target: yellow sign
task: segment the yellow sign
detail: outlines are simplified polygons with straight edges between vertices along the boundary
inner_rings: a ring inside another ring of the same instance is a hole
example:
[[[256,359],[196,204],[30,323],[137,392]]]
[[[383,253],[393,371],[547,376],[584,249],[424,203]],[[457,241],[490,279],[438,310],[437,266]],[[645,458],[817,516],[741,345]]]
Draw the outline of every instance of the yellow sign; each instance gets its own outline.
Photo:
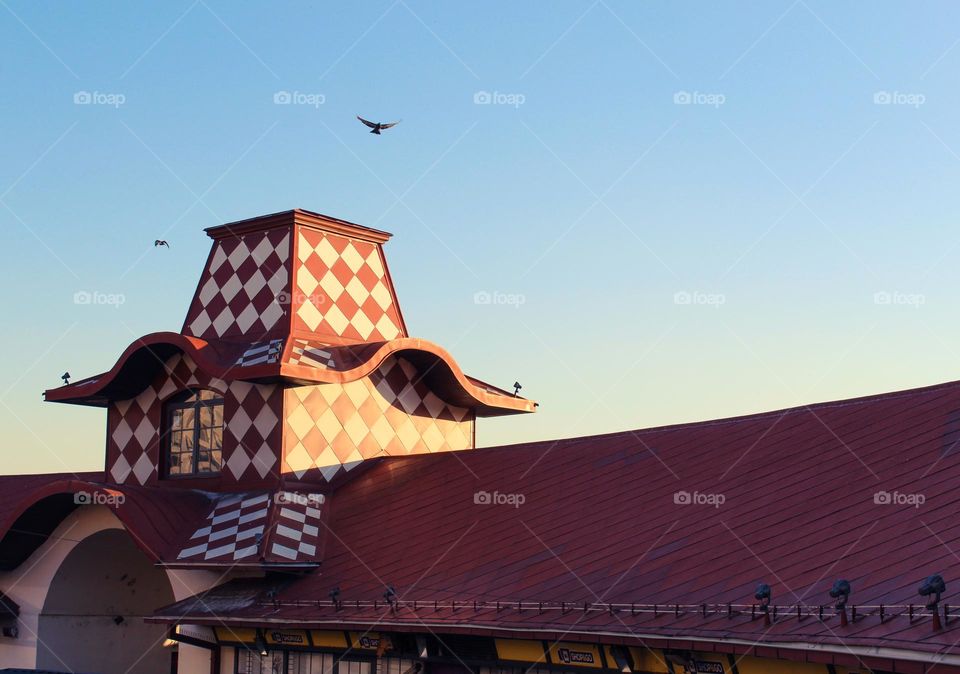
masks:
[[[603,665],[599,649],[596,645],[572,642],[560,642],[550,646],[549,652],[552,664],[601,669]]]
[[[376,632],[358,633],[350,632],[350,639],[352,648],[358,650],[370,650],[383,652],[392,649],[392,644],[389,636]]]
[[[537,663],[546,663],[543,646],[540,641],[522,640],[495,639],[495,641],[498,659],[502,660]]]
[[[323,648],[347,649],[347,641],[344,632],[336,631],[324,631],[314,630],[310,632],[310,636],[313,646]]]
[[[214,630],[218,642],[227,643],[233,643],[250,644],[254,643],[256,635],[256,630],[249,628],[216,627]]]
[[[265,630],[265,638],[268,645],[285,646],[306,647],[310,645],[307,636],[306,630]]]

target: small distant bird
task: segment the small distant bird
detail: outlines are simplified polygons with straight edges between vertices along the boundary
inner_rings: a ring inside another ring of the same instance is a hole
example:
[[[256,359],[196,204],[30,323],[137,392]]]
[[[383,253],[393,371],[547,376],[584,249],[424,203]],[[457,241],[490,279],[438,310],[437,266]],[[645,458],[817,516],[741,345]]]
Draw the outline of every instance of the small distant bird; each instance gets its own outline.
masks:
[[[165,240],[161,240],[157,239],[159,240],[155,240],[154,245],[156,247],[164,246],[168,248],[169,249],[170,248],[169,243]]]
[[[514,386],[514,397],[517,397],[519,392],[522,388],[522,386],[519,382],[515,382],[513,386]]]
[[[61,377],[65,385],[69,384],[69,380],[71,376],[69,372],[65,372]]]
[[[386,123],[372,122],[362,118],[358,114],[357,119],[371,129],[370,133],[380,135],[382,130],[385,130],[397,125],[399,122]]]

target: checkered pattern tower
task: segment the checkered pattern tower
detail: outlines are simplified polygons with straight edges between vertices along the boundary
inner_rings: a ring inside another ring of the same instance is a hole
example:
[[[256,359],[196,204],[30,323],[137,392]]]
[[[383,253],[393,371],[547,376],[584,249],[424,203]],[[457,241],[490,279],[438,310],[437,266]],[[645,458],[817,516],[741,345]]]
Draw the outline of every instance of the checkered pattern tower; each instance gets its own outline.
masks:
[[[260,342],[291,335],[340,343],[378,342],[408,336],[381,246],[390,238],[390,234],[299,210],[220,226],[206,230],[215,241],[184,324],[183,333],[205,339],[252,339]]]
[[[409,337],[383,251],[390,234],[312,212],[294,210],[208,228],[212,246],[180,333],[152,333],[131,344],[111,371],[47,392],[47,399],[108,408],[105,480],[135,487],[167,486],[249,496],[222,501],[184,552],[184,560],[223,554],[237,560],[255,552],[293,559],[310,554],[316,524],[302,519],[316,516],[316,510],[280,509],[274,517],[290,519],[287,541],[250,542],[259,535],[262,505],[253,494],[294,488],[319,491],[350,476],[364,462],[382,457],[464,450],[474,447],[476,417],[532,412],[535,404],[466,376],[447,353],[434,344]],[[174,426],[182,401],[194,399],[201,388],[216,402],[223,421],[206,427],[190,415],[189,436]],[[176,443],[178,460],[200,465],[210,437],[216,437],[217,469],[185,471],[164,445]]]

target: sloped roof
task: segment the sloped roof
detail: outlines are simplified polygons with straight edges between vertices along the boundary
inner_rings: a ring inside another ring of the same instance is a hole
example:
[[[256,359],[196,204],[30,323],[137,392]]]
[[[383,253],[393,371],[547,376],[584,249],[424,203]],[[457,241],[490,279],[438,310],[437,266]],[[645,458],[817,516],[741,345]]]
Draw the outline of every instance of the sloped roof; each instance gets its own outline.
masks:
[[[164,366],[165,361],[177,352],[187,354],[205,374],[228,381],[239,380],[262,382],[283,381],[296,384],[345,383],[365,377],[392,355],[402,356],[420,369],[428,386],[448,402],[475,409],[479,416],[494,416],[534,412],[537,404],[466,375],[448,352],[434,343],[419,338],[404,338],[383,342],[343,345],[293,338],[250,343],[217,341],[211,342],[173,332],[157,332],[139,338],[129,345],[111,369],[98,375],[45,391],[46,401],[105,407],[110,400],[131,398],[138,394]]]
[[[328,623],[496,632],[595,634],[791,644],[813,643],[840,648],[851,644],[928,652],[958,652],[959,622],[956,610],[941,632],[934,632],[916,588],[927,575],[941,573],[949,586],[943,602],[949,604],[960,575],[960,446],[960,381],[931,387],[722,420],[461,452],[385,459],[339,489],[331,499],[328,542],[321,571],[288,582],[273,593],[230,605],[216,620],[321,624]],[[838,577],[851,581],[850,607],[858,606],[856,620],[842,628],[827,592]],[[771,584],[778,619],[768,628],[750,612],[757,583]],[[160,613],[201,622],[208,618],[201,604],[187,600]],[[386,584],[394,585],[402,604],[396,612],[385,610],[382,595]],[[327,597],[333,586],[341,587],[342,609],[334,610]],[[206,601],[231,596],[228,585],[213,590]],[[483,491],[513,503],[483,504]]]

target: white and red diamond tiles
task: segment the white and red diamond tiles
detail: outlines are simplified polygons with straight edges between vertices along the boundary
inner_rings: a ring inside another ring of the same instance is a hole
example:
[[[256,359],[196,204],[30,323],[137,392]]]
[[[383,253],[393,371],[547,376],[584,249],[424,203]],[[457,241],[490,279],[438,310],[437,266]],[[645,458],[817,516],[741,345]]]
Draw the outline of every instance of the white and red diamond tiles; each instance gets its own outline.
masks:
[[[235,494],[217,496],[212,508],[202,526],[195,530],[177,556],[179,562],[226,562],[255,561],[262,557],[282,562],[315,562],[320,540],[320,527],[324,497],[320,494],[303,494],[280,491],[275,493],[257,493]],[[269,554],[260,549],[269,542]]]
[[[363,460],[381,455],[400,455],[468,449],[472,447],[474,418],[470,410],[447,404],[427,388],[414,366],[404,359],[390,357],[369,377],[343,384],[326,384],[288,388],[284,393],[284,455],[281,470],[303,479],[322,478],[329,481],[342,471],[349,471]]]
[[[205,524],[194,532],[185,548],[179,552],[178,561],[238,561],[250,558],[256,558],[261,540],[265,530],[271,504],[271,494],[248,495],[240,494],[219,497],[208,516]]]
[[[292,365],[302,365],[324,369],[337,369],[337,364],[333,353],[328,344],[299,339],[293,339],[288,363]]]
[[[225,467],[222,476],[237,482],[261,482],[274,468],[278,459],[276,449],[279,445],[282,390],[274,385],[260,385],[236,380],[229,383],[205,375],[189,357],[177,354],[164,363],[162,370],[146,388],[134,398],[112,402],[108,416],[107,473],[118,484],[130,483],[142,485],[157,480],[160,460],[160,429],[164,402],[177,393],[188,388],[208,388],[223,394],[224,402],[225,427],[222,458]]]
[[[228,389],[229,398],[225,398],[224,468],[238,483],[248,479],[266,478],[278,461],[277,450],[280,440],[280,429],[279,422],[282,411],[283,394],[281,387],[274,385],[262,385],[236,380],[231,382]],[[234,442],[227,447],[228,435]]]
[[[278,497],[271,532],[270,553],[273,557],[288,561],[304,561],[315,558],[319,543],[323,496],[319,495],[310,495],[306,498],[302,495],[281,492]]]
[[[381,256],[380,247],[376,244],[303,228],[298,228],[296,246],[298,262],[294,282],[296,289],[294,297],[294,329],[364,341],[390,340],[404,335],[395,296]]]
[[[290,232],[281,230],[274,230],[215,240],[208,267],[204,272],[184,325],[184,333],[208,339],[239,335],[263,336],[279,324],[284,315],[284,302],[289,292],[289,268]]]

